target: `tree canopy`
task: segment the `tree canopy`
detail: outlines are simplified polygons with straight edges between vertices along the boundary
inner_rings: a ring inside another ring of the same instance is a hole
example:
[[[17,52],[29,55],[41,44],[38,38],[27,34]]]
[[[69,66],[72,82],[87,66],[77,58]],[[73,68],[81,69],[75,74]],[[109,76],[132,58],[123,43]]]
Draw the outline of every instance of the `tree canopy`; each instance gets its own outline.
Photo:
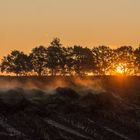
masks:
[[[122,46],[118,48],[114,49],[104,45],[91,48],[85,47],[78,45],[70,46],[66,47],[62,45],[60,39],[58,38],[54,38],[50,43],[48,47],[42,46],[37,47],[33,48],[31,52],[29,54],[25,54],[24,52],[16,50],[11,51],[11,53],[6,56],[3,57],[1,61],[1,72],[12,73],[16,74],[17,75],[36,75],[40,76],[49,75],[53,76],[60,75],[79,75],[79,76],[92,74],[90,75],[113,75],[117,74],[128,75],[139,75],[140,73],[140,45],[139,47],[135,49],[131,46]]]

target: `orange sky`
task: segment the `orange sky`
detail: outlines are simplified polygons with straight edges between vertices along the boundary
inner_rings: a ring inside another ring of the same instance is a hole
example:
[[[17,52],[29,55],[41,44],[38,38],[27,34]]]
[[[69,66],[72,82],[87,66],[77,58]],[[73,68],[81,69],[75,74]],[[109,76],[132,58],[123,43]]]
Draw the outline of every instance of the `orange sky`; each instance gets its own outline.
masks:
[[[70,45],[79,44],[85,46],[92,47],[96,45],[103,45],[101,44],[109,45],[113,47],[118,47],[125,44],[135,46],[133,47],[138,47],[140,43],[140,0],[0,0],[0,57],[10,52],[10,50],[16,49],[28,52],[35,46],[43,45],[47,46],[51,40],[55,37],[59,37],[64,45]]]

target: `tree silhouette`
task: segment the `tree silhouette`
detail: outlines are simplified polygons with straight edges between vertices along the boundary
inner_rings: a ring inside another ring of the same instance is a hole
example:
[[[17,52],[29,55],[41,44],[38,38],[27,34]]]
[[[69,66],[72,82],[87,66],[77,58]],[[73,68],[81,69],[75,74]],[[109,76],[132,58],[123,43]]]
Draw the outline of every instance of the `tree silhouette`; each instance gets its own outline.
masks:
[[[66,52],[65,59],[66,69],[66,73],[70,74],[68,75],[73,75],[74,73],[74,66],[75,62],[74,57],[74,51],[73,47],[69,47],[65,49],[65,54]]]
[[[133,47],[129,46],[122,46],[118,48],[114,49],[111,49],[110,47],[102,45],[103,46],[94,47],[92,50],[86,47],[84,47],[76,45],[72,47],[64,47],[61,43],[59,38],[54,38],[51,42],[49,46],[46,48],[43,46],[36,47],[32,49],[31,53],[28,55],[23,53],[23,52],[16,50],[11,51],[11,53],[4,57],[3,58],[1,64],[1,72],[11,73],[15,73],[17,75],[25,75],[32,74],[36,73],[38,76],[42,76],[46,74],[51,74],[52,76],[59,75],[81,75],[79,76],[85,75],[91,73],[95,75],[95,74],[102,75],[110,74],[110,75],[118,73],[130,75],[135,74],[140,74],[140,46],[136,49],[134,51]]]
[[[37,73],[39,77],[40,76],[43,75],[43,72],[46,67],[47,69],[47,50],[44,46],[41,46],[33,48],[31,54],[30,52],[30,57],[33,71]]]
[[[93,70],[94,66],[94,58],[90,49],[88,48],[84,48],[80,46],[74,46],[73,51],[74,62],[75,60],[74,65],[75,72],[79,75],[83,75],[87,72],[91,72]]]
[[[140,45],[134,52],[135,58],[135,63],[134,61],[135,69],[135,73],[140,73]]]
[[[30,64],[30,60],[28,56],[22,52],[18,51],[19,50],[15,50],[13,51],[2,59],[1,70],[1,72],[14,73],[17,75],[26,75],[28,71],[29,72],[31,69]]]
[[[108,72],[111,67],[113,53],[112,49],[106,46],[101,46],[97,47],[94,47],[92,51],[93,55],[95,59],[96,66],[96,70],[98,74],[104,75]]]
[[[48,68],[51,69],[51,74],[52,76],[56,75],[57,72],[60,72],[60,70],[63,70],[65,66],[65,62],[64,47],[63,49],[61,42],[60,44],[60,39],[58,38],[54,38],[52,42],[51,42],[49,47],[47,49],[48,60],[47,63]]]
[[[127,74],[132,72],[134,69],[134,60],[135,62],[134,55],[134,51],[132,47],[130,46],[123,46],[121,47],[116,49],[115,52],[116,56],[114,57],[115,59],[115,63],[114,61],[115,65],[118,65],[120,63],[122,66],[123,70],[123,74]]]

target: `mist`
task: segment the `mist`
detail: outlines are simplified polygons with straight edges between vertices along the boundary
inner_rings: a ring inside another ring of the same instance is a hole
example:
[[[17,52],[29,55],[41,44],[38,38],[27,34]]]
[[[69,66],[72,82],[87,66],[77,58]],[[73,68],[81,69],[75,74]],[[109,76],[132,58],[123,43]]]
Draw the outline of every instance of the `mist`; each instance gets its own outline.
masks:
[[[4,79],[0,79],[0,100],[6,104],[13,105],[14,105],[26,99],[27,100],[33,101],[36,100],[42,100],[45,98],[46,98],[51,95],[57,94],[60,91],[57,89],[61,89],[61,91],[67,89],[66,93],[65,93],[66,95],[68,91],[73,92],[69,94],[73,94],[74,93],[80,96],[84,96],[90,93],[91,94],[98,94],[106,91],[101,87],[100,82],[100,80],[95,80],[85,79],[78,77],[77,78],[73,78],[70,80],[58,78],[51,79],[51,80],[46,79],[44,80],[43,78],[43,81],[35,79],[20,79],[12,78],[12,80]]]

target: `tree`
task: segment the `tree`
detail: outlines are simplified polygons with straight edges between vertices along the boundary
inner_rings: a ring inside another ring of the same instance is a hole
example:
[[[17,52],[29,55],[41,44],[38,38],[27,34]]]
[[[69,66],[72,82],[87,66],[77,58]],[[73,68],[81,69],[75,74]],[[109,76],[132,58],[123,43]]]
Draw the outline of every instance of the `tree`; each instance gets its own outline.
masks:
[[[28,71],[29,72],[31,70],[30,59],[27,55],[22,52],[18,51],[19,50],[15,50],[10,53],[12,54],[9,54],[2,59],[1,70],[1,72],[5,72],[9,73],[11,72],[16,74],[17,75],[26,75]]]
[[[89,72],[93,71],[94,65],[94,58],[92,52],[89,48],[84,48],[80,46],[76,46],[76,44],[73,49],[74,66],[75,72],[79,75],[83,75],[87,72]]]
[[[135,63],[134,61],[135,68],[135,72],[136,72],[140,73],[140,46],[134,51],[135,59]]]
[[[44,46],[41,46],[33,48],[31,54],[30,52],[30,57],[33,70],[35,72],[39,75],[37,76],[42,76],[43,74],[44,69],[47,68],[47,50]]]
[[[98,74],[104,75],[108,72],[111,67],[113,53],[112,49],[106,46],[101,46],[97,47],[94,47],[92,50],[93,55],[95,59],[96,66],[96,70]]]
[[[115,52],[115,58],[114,65],[118,66],[116,65],[121,64],[122,66],[124,76],[126,74],[130,74],[134,69],[134,59],[135,61],[134,55],[134,51],[132,47],[130,46],[121,46],[121,47],[116,49]]]
[[[65,67],[65,62],[66,64],[65,60],[65,56],[64,51],[65,53],[64,46],[63,48],[61,42],[60,44],[60,39],[58,38],[54,38],[52,42],[51,42],[49,47],[47,49],[48,58],[47,65],[50,70],[51,68],[51,74],[52,76],[56,75],[57,72],[60,72],[60,70],[63,71]]]
[[[75,62],[74,57],[74,51],[73,47],[67,47],[69,48],[65,48],[65,59],[66,69],[66,73],[70,74],[68,75],[73,75],[74,73],[74,66]]]

